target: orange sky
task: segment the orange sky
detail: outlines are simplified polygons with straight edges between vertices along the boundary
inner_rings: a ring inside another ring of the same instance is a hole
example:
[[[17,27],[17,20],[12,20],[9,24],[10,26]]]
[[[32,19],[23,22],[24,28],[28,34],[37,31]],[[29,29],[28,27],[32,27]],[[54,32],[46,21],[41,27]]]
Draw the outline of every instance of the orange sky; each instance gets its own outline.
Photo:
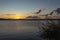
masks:
[[[2,14],[1,16],[0,14],[0,18],[9,19],[26,19],[26,17],[30,16],[28,15],[29,16],[17,14]],[[49,15],[51,16],[48,15],[49,18],[52,18],[50,17],[55,18],[59,18],[60,15]],[[45,19],[47,17],[45,16],[41,16],[43,15],[39,16],[38,20],[40,17],[41,19]],[[30,15],[33,16],[35,15]],[[38,17],[38,16],[37,15],[37,17]],[[55,17],[56,16],[58,17]],[[34,19],[34,18],[33,17],[33,19]]]
[[[5,15],[0,15],[0,18],[11,19],[23,19],[27,16],[23,16],[18,14],[3,14]]]

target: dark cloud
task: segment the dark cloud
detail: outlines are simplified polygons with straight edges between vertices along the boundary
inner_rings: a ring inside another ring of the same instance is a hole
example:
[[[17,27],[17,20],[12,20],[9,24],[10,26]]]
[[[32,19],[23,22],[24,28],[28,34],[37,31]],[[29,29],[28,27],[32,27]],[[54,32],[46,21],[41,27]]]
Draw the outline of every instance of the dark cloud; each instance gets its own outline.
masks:
[[[35,14],[39,14],[46,9],[41,10],[43,9],[41,9],[34,13]]]
[[[60,14],[60,8],[58,8],[54,11],[58,13],[56,14]]]
[[[38,14],[42,11],[41,9],[37,12],[35,13]]]
[[[29,16],[25,18],[29,18],[36,19],[40,17],[37,16]]]
[[[50,14],[51,16],[53,14],[53,10]]]
[[[58,9],[52,11],[50,14],[51,15],[55,13],[53,12],[57,13],[58,16],[60,13],[60,8],[56,8]]]

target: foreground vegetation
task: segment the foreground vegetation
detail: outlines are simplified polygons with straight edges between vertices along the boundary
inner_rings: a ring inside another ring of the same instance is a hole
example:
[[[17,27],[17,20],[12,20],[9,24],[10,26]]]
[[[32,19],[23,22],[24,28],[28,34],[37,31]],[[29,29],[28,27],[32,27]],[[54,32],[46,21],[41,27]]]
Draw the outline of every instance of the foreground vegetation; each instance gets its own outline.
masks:
[[[45,28],[41,36],[43,38],[47,38],[49,40],[60,40],[60,23],[58,24],[50,23],[52,24],[48,24],[48,28],[46,30]]]

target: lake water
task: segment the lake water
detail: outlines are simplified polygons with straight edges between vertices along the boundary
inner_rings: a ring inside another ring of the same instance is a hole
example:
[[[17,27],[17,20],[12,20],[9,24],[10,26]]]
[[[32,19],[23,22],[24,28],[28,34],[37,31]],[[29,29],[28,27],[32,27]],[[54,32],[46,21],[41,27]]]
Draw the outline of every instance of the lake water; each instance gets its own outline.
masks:
[[[41,29],[42,31],[41,27],[44,27],[48,24],[47,20],[37,20],[33,21],[29,20],[0,20],[0,40],[44,40],[36,35],[40,34],[38,33]],[[53,20],[53,22],[58,23],[58,21],[57,20]],[[44,24],[45,26],[43,26],[43,22]],[[50,23],[52,22],[50,21],[49,21]],[[60,21],[60,20],[59,19],[59,21]]]

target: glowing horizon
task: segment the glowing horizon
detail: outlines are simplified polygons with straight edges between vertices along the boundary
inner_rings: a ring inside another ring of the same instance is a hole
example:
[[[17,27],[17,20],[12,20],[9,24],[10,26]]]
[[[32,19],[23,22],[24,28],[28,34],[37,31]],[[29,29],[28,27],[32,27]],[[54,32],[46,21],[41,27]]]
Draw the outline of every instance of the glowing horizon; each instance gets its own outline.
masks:
[[[15,14],[3,14],[5,15],[0,15],[0,18],[9,19],[24,19],[25,17],[26,16]]]

